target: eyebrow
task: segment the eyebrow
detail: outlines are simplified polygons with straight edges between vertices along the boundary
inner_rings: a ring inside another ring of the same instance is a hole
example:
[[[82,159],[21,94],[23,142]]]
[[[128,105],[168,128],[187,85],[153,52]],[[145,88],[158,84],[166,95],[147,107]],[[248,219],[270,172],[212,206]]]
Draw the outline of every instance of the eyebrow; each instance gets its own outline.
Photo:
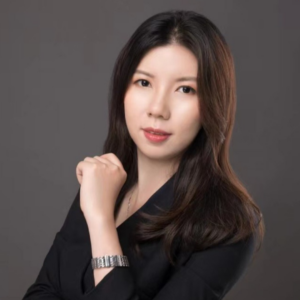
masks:
[[[193,81],[197,82],[197,78],[195,77],[191,77],[185,76],[187,77],[182,77],[178,78],[175,80],[176,82],[187,81]],[[135,73],[142,74],[143,74],[152,78],[156,77],[155,76],[147,72],[140,70],[136,70]]]

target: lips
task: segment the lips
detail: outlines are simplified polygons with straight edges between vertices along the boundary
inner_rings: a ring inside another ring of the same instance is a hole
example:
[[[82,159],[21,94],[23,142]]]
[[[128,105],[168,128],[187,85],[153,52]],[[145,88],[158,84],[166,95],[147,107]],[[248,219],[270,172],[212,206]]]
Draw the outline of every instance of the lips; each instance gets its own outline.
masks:
[[[149,127],[145,128],[142,129],[145,131],[153,134],[164,135],[170,135],[172,134],[161,129]]]
[[[144,136],[150,141],[154,143],[160,143],[169,139],[171,135],[172,134],[154,134],[149,132],[145,130],[143,130],[144,132]]]

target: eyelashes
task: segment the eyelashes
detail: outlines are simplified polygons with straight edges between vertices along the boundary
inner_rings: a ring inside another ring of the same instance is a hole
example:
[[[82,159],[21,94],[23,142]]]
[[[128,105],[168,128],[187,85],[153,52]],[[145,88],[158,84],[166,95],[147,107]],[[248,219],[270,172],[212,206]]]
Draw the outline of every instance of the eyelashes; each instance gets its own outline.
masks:
[[[183,88],[187,89],[191,91],[191,93],[183,93],[185,94],[189,94],[193,95],[196,94],[196,90],[189,86],[181,86],[178,88]],[[144,79],[140,79],[138,80],[137,80],[133,83],[136,84],[139,82],[145,82],[149,83],[150,82]],[[141,85],[139,86],[144,87],[145,87],[147,86]]]

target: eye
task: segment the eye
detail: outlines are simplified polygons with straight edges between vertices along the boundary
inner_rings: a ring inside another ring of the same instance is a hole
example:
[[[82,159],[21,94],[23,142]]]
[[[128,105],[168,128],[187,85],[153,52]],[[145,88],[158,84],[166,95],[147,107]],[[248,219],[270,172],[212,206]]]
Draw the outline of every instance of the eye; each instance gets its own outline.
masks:
[[[146,83],[144,82],[149,83],[148,81],[143,79],[140,79],[136,81],[133,83],[141,82]],[[144,86],[146,85],[141,85]]]
[[[184,91],[188,91],[186,92],[188,93],[184,92],[186,94],[194,94],[196,93],[195,89],[191,88],[193,87],[187,86],[182,86],[179,88],[184,88]],[[133,83],[143,82],[141,83],[146,83],[146,84],[150,82],[144,79],[140,79],[136,81]],[[147,86],[142,84],[142,86],[146,87]],[[190,91],[192,92],[189,92]]]
[[[195,94],[196,93],[195,89],[191,88],[193,87],[187,86],[183,86],[179,88],[184,88],[186,92],[187,90],[188,92],[188,94]],[[189,91],[192,91],[192,93],[189,93]]]

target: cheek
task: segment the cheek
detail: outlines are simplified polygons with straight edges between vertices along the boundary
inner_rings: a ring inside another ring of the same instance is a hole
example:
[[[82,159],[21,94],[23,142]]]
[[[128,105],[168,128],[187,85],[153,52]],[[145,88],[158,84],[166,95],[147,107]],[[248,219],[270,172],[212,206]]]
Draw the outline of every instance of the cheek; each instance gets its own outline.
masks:
[[[132,108],[133,106],[133,105],[129,98],[125,98],[124,103],[124,111],[126,119],[128,119],[128,118],[133,112]]]
[[[147,99],[145,94],[140,91],[138,91],[136,87],[132,86],[127,90],[125,94],[124,101],[124,106],[125,112],[128,116],[139,117],[145,111],[147,103]]]
[[[176,120],[177,118],[176,125],[176,132],[178,135],[178,139],[182,144],[186,146],[190,143],[191,143],[199,131],[201,127],[201,123],[200,114],[198,107],[196,105],[192,107],[182,108],[176,115]]]
[[[134,105],[134,100],[132,96],[132,94],[129,89],[125,95],[124,100],[124,108],[125,116],[128,120],[128,117],[130,117],[130,115],[134,113],[134,109],[133,111]]]
[[[139,127],[140,123],[139,125],[140,117],[142,109],[139,104],[139,101],[137,101],[138,99],[130,92],[125,95],[124,100],[124,110],[126,123],[129,130],[130,131],[134,130]]]
[[[189,105],[183,106],[178,109],[176,113],[178,122],[177,121],[178,126],[177,127],[180,133],[181,132],[189,135],[193,135],[195,132],[197,133],[201,126],[200,112],[198,103],[194,101],[194,103]]]

